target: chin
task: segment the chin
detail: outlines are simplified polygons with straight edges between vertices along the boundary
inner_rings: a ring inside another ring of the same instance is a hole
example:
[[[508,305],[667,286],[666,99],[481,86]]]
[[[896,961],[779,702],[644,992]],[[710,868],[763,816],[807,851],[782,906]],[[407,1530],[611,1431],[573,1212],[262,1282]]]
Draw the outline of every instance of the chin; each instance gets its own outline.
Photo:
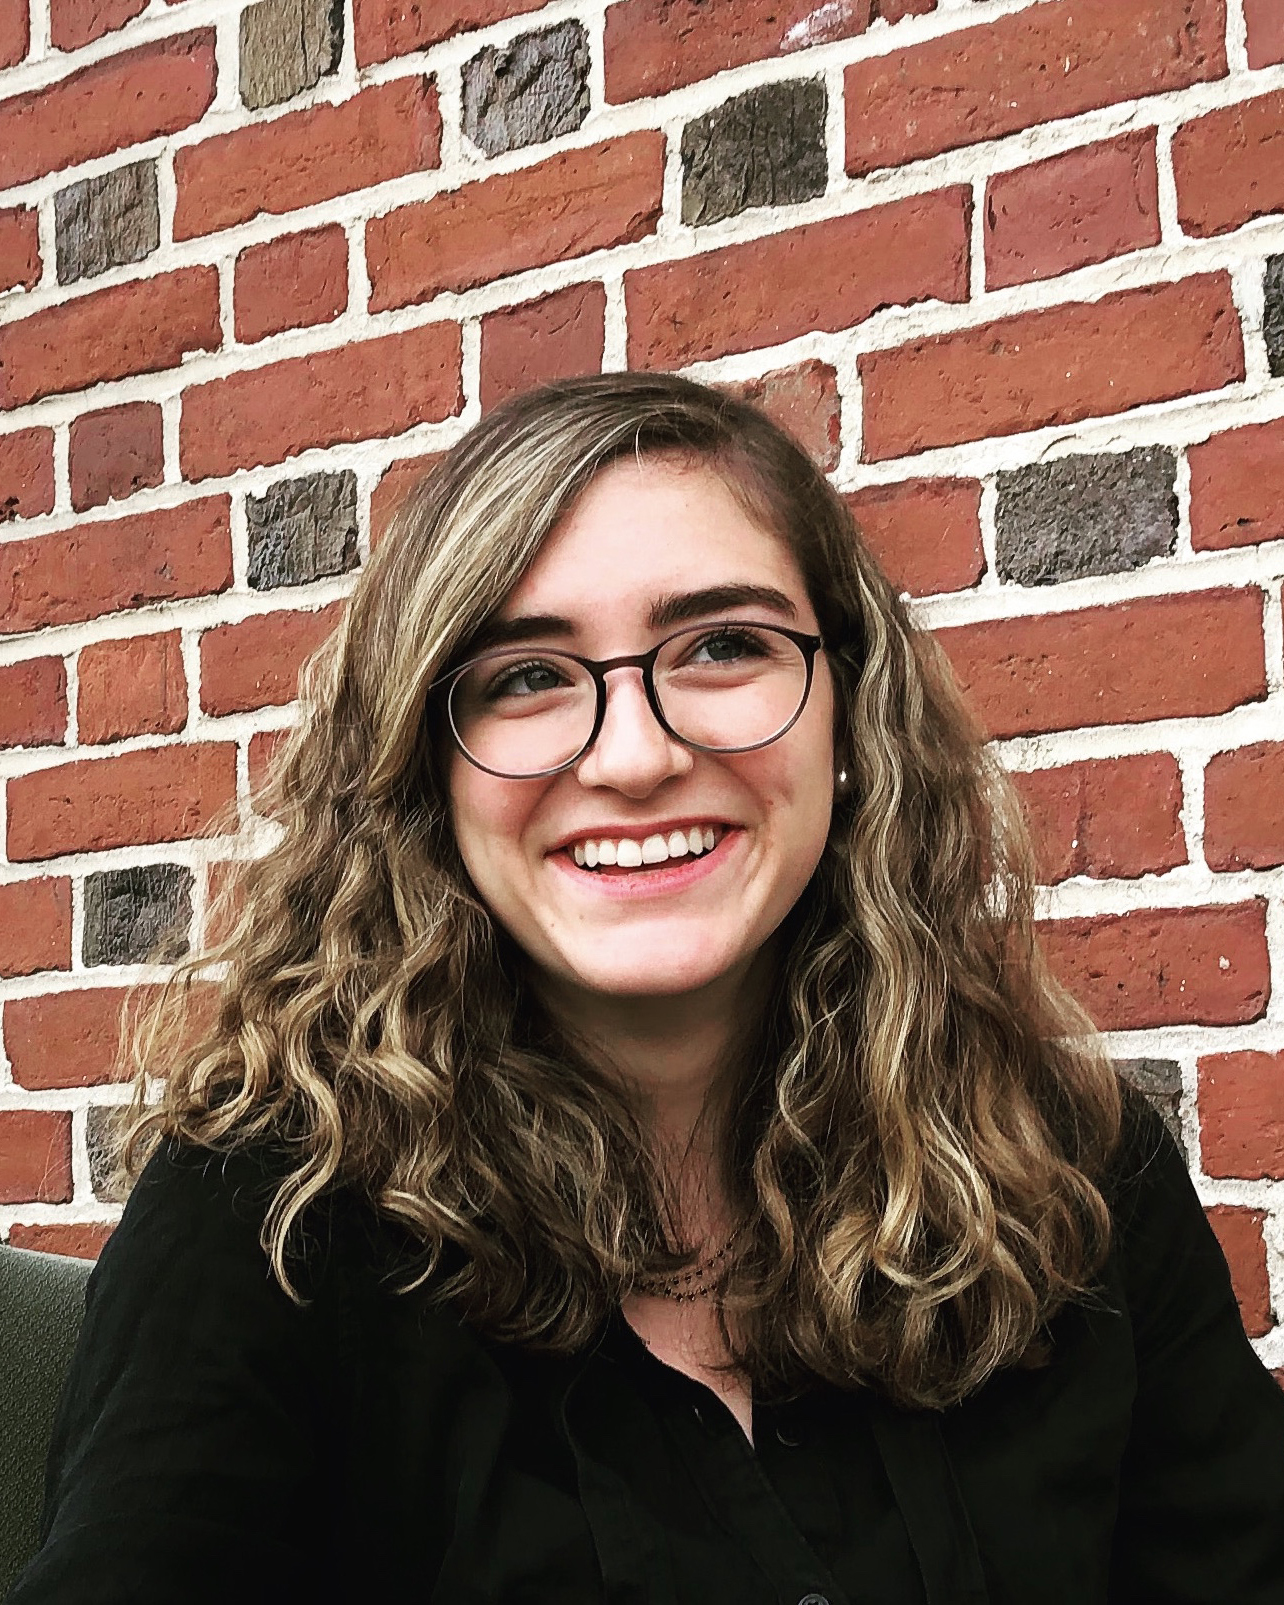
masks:
[[[706,950],[699,954],[674,955],[670,953],[649,963],[643,955],[626,954],[618,964],[603,963],[600,953],[579,963],[568,957],[564,971],[568,980],[587,991],[606,996],[641,998],[677,997],[694,993],[721,980],[744,959],[741,953],[728,954],[723,961],[713,957]]]

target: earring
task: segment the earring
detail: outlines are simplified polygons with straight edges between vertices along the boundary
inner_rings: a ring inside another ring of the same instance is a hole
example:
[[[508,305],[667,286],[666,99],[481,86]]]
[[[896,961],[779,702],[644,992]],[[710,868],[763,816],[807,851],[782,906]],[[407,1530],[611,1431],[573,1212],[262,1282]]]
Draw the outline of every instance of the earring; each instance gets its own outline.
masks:
[[[848,778],[846,768],[839,770],[836,778],[838,787],[842,788],[846,786]]]

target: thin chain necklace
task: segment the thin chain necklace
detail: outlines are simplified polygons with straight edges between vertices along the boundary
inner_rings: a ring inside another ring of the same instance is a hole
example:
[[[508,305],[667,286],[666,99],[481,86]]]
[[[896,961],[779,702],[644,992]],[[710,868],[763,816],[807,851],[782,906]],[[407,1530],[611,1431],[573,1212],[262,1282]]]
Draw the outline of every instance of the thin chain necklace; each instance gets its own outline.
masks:
[[[717,1252],[682,1271],[668,1276],[638,1279],[638,1290],[642,1293],[680,1303],[691,1302],[711,1296],[717,1288],[720,1269],[739,1236],[738,1232],[732,1235]]]

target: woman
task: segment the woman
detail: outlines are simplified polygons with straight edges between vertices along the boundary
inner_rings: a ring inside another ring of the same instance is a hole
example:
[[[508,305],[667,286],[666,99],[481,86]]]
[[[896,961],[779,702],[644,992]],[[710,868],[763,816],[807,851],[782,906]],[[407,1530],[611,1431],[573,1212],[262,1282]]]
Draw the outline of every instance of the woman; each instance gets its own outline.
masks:
[[[447,1602],[1046,1602],[1284,1600],[1284,1399],[1245,1341],[1225,1268],[1176,1150],[1150,1112],[1122,1096],[1082,1017],[1043,971],[1032,938],[1030,862],[1011,803],[929,638],[915,631],[827,484],[793,443],[754,409],[677,378],[626,374],[560,384],[518,400],[473,429],[425,484],[358,584],[343,629],[312,675],[268,804],[279,838],[244,874],[213,1011],[153,1021],[136,1087],[131,1157],[148,1162],[98,1268],[53,1450],[43,1545],[14,1602],[419,1599]]]

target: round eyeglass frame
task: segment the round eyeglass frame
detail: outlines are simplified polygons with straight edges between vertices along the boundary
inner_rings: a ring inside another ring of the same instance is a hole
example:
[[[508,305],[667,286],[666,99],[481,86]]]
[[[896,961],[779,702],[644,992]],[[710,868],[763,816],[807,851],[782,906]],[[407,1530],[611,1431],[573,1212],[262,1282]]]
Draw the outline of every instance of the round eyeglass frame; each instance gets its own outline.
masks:
[[[822,636],[777,625],[748,620],[726,619],[689,627],[671,633],[646,652],[598,660],[560,649],[542,649],[548,656],[572,661],[587,671],[595,683],[596,711],[589,736],[574,754],[556,766],[533,772],[516,774],[487,766],[468,750],[454,721],[454,690],[462,676],[482,663],[511,656],[521,647],[497,648],[467,660],[430,685],[430,692],[444,695],[448,722],[453,740],[463,757],[476,768],[497,778],[517,780],[549,778],[573,767],[590,750],[601,731],[607,707],[606,674],[622,668],[639,668],[649,707],[659,726],[670,738],[688,749],[720,755],[734,755],[762,749],[784,736],[802,716],[813,684],[816,653],[826,647]],[[675,730],[664,715],[654,683],[654,666],[661,651],[671,642],[683,636],[745,626],[786,637],[799,649],[805,663],[806,679],[796,710],[787,722],[765,739],[748,745],[728,747],[707,745],[685,738]]]

